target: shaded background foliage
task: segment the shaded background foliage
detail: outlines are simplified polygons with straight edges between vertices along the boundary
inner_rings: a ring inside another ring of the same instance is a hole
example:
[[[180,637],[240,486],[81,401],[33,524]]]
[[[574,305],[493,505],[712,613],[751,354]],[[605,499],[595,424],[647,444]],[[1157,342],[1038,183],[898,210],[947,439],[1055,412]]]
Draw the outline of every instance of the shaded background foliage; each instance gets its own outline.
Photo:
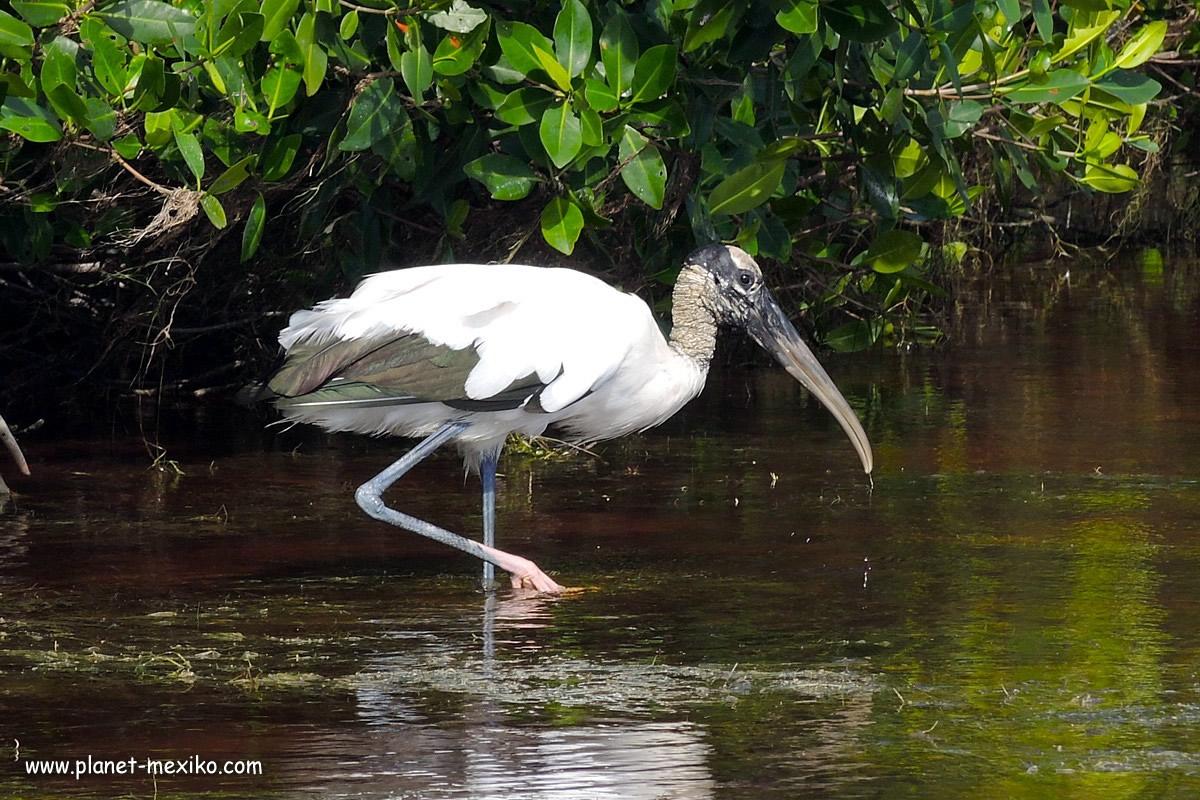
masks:
[[[92,404],[101,388],[114,395],[232,387],[258,368],[288,310],[347,288],[366,273],[400,263],[506,259],[583,266],[661,302],[684,252],[718,238],[780,263],[771,281],[819,338],[839,350],[935,338],[920,313],[942,293],[932,268],[964,257],[980,223],[1057,230],[1060,218],[1048,203],[1138,188],[1138,174],[1161,164],[1161,147],[1194,85],[1195,11],[1188,3],[1115,0],[960,2],[929,0],[830,2],[804,0],[505,3],[318,0],[101,0],[1,0],[0,5],[0,276],[6,325],[0,335],[8,405],[53,395]]]

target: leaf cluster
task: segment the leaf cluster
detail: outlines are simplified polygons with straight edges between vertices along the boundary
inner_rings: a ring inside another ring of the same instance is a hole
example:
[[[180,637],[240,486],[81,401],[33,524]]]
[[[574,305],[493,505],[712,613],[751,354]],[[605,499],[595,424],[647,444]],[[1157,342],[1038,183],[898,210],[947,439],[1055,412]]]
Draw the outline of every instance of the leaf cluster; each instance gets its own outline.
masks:
[[[827,279],[806,302],[819,312],[840,309],[854,318],[829,334],[829,343],[847,350],[870,345],[937,290],[924,273],[940,223],[966,217],[985,191],[1009,205],[1059,179],[1088,192],[1125,192],[1137,185],[1137,155],[1157,146],[1140,128],[1162,86],[1139,69],[1167,45],[1168,22],[1186,10],[1175,5],[1113,0],[903,0],[890,6],[879,0],[651,0],[637,3],[434,0],[409,5],[395,0],[98,0],[10,0],[0,5],[0,162],[3,173],[0,242],[17,263],[35,264],[124,243],[126,259],[155,232],[114,202],[81,214],[79,206],[118,179],[135,180],[173,208],[199,208],[215,230],[241,225],[241,260],[254,259],[274,226],[300,241],[329,240],[341,271],[352,277],[381,266],[393,226],[433,220],[447,258],[474,213],[507,202],[550,247],[570,255],[583,239],[617,231],[649,273],[667,275],[680,250],[719,239],[783,262],[799,255],[826,268]],[[87,170],[63,153],[89,153]],[[951,241],[946,252],[960,255],[967,245]]]

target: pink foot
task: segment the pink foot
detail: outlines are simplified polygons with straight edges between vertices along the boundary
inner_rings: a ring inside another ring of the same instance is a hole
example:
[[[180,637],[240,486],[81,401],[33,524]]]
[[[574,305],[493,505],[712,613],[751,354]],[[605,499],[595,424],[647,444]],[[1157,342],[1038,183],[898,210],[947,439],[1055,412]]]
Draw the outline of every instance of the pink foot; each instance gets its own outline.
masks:
[[[483,546],[484,551],[493,557],[493,563],[502,570],[510,574],[512,589],[532,589],[538,592],[559,594],[568,590],[548,576],[533,561],[493,548]]]

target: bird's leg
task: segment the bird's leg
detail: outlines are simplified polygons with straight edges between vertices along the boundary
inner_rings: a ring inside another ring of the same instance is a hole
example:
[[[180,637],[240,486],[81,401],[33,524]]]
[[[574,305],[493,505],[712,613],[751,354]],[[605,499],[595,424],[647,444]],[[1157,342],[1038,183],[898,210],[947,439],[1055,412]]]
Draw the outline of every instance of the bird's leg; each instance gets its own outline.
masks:
[[[480,475],[482,486],[483,539],[485,547],[495,547],[495,480],[499,452],[494,453],[487,453],[483,456],[480,466]],[[494,584],[494,565],[485,559],[483,567],[483,586],[486,591],[492,589]]]
[[[355,497],[360,508],[371,517],[397,526],[463,551],[510,573],[514,588],[530,588],[544,592],[563,592],[564,588],[550,578],[531,561],[463,537],[415,517],[394,510],[383,502],[382,493],[438,447],[465,429],[468,423],[452,422],[444,425],[395,462],[358,488]]]

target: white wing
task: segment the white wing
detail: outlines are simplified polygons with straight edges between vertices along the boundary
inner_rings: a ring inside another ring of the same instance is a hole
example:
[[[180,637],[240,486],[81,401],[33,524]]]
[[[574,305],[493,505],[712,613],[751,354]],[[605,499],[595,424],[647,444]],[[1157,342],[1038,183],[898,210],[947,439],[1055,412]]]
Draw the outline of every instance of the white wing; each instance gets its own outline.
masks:
[[[296,312],[279,338],[285,350],[299,344],[313,345],[335,340],[385,340],[406,333],[417,334],[434,344],[460,350],[474,347],[479,359],[462,388],[464,399],[485,400],[517,381],[534,374],[545,387],[538,398],[544,412],[554,413],[587,395],[614,375],[635,345],[644,345],[647,336],[663,340],[646,305],[636,297],[618,291],[597,279],[572,270],[515,265],[442,265],[397,270],[368,277],[350,297],[322,302],[312,310]]]

